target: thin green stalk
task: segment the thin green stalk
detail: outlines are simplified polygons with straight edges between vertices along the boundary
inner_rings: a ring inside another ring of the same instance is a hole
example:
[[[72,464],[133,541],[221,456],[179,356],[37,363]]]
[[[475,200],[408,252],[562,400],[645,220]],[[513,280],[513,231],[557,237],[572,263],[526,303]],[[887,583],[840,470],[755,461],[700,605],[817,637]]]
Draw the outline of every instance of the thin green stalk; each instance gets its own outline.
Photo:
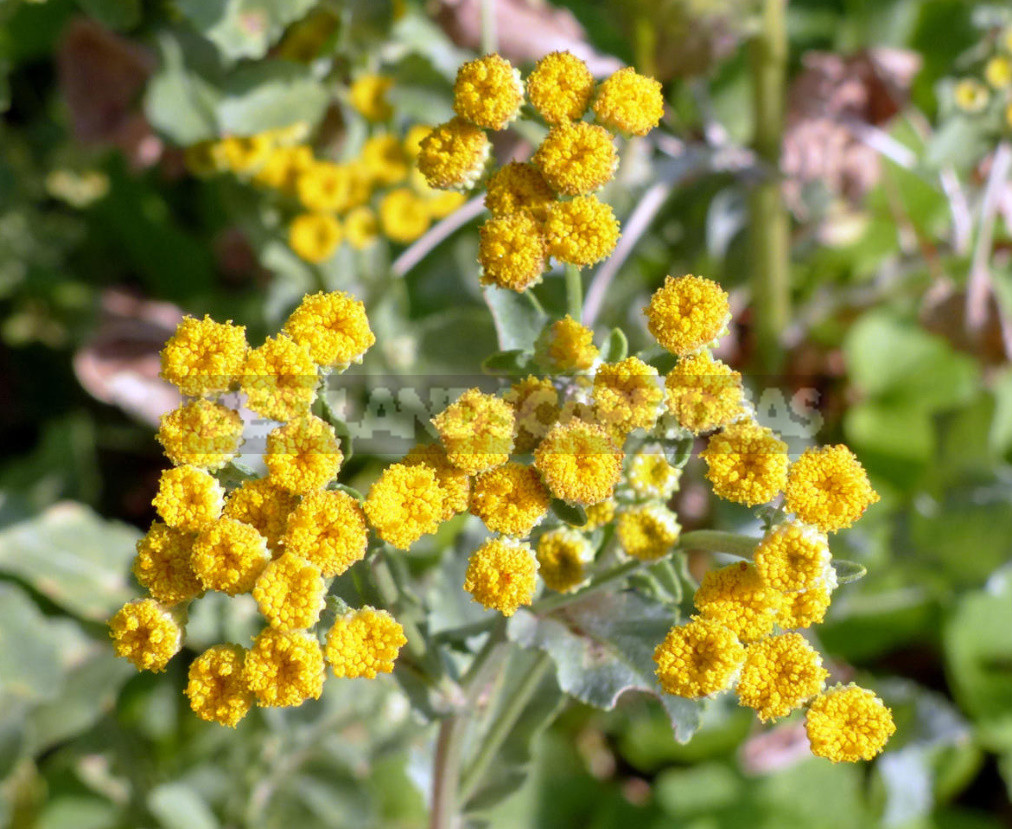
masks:
[[[567,312],[578,323],[582,318],[583,296],[582,274],[578,266],[570,264],[565,264],[565,277]]]
[[[498,48],[497,30],[495,12],[496,0],[481,0],[481,46],[483,54],[490,54],[496,52]]]
[[[639,560],[629,560],[615,566],[593,578],[587,586],[575,593],[550,596],[535,603],[531,608],[534,613],[541,615],[580,600],[643,567],[647,563]]]
[[[400,593],[382,549],[373,556],[371,563],[371,570],[374,583],[386,606],[396,611],[400,603]],[[428,649],[425,639],[420,630],[413,620],[405,616],[398,619],[403,629],[407,642],[406,647],[413,661],[421,668],[426,667],[428,656]]]
[[[760,539],[734,533],[714,530],[698,530],[683,534],[678,541],[678,547],[682,549],[694,549],[712,552],[720,552],[732,554],[747,558],[751,557]]]

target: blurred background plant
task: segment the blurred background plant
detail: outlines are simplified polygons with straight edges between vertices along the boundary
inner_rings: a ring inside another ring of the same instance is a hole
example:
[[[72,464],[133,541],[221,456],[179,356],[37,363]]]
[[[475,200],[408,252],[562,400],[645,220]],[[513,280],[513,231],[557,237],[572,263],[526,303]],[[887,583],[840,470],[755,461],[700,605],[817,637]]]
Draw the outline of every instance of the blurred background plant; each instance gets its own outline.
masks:
[[[259,342],[307,291],[343,289],[365,299],[378,344],[347,377],[364,396],[373,376],[480,374],[483,356],[511,346],[498,337],[477,280],[479,202],[414,211],[415,231],[392,233],[382,203],[397,188],[410,209],[430,197],[411,176],[409,128],[450,118],[452,80],[461,61],[493,47],[525,70],[550,50],[570,49],[600,77],[627,63],[664,81],[669,109],[660,131],[628,145],[617,180],[604,192],[625,233],[614,256],[590,271],[585,316],[601,332],[620,325],[635,352],[650,342],[639,310],[666,273],[700,272],[722,282],[736,315],[720,358],[749,369],[760,417],[793,443],[847,441],[866,465],[883,502],[833,544],[835,554],[867,566],[870,576],[840,592],[819,634],[839,673],[869,681],[895,709],[898,731],[885,755],[868,767],[834,766],[810,756],[797,723],[762,729],[728,700],[710,706],[691,744],[679,744],[656,700],[627,693],[610,712],[575,703],[545,732],[558,695],[553,685],[499,751],[501,769],[470,807],[493,826],[818,826],[993,827],[1012,825],[1012,215],[1009,102],[1012,17],[1007,8],[957,0],[843,0],[607,2],[284,0],[8,0],[0,6],[0,375],[5,454],[0,471],[0,821],[17,827],[424,826],[434,729],[415,715],[398,683],[331,682],[319,703],[251,716],[236,734],[193,719],[180,692],[186,672],[178,662],[157,680],[113,658],[104,620],[137,590],[128,581],[135,542],[149,522],[162,461],[153,426],[178,400],[158,375],[158,351],[184,313],[236,320]],[[356,170],[383,136],[398,175],[366,174],[376,238],[357,249],[348,211],[336,209],[343,239],[328,256],[301,258],[290,245],[289,222],[306,205],[230,173],[194,176],[193,147],[296,125],[311,137],[314,159]],[[684,528],[749,526],[749,513],[711,498],[691,460],[675,505]],[[441,550],[474,546],[468,526],[460,521],[412,549],[409,567],[433,592],[462,574],[440,564]],[[246,637],[252,619],[230,605],[209,603],[191,623],[190,637],[205,643]],[[524,121],[495,141],[497,158],[526,157],[540,136]],[[359,451],[344,470],[346,484],[371,480],[387,457]],[[391,82],[372,121],[354,83],[377,74]],[[476,618],[459,589],[460,606],[441,605],[430,626],[447,629]],[[760,77],[784,91],[785,111],[760,88]],[[546,304],[564,308],[560,286],[545,282]],[[770,328],[771,289],[786,324]],[[779,212],[772,237],[756,234]],[[763,268],[782,269],[775,289]],[[467,349],[447,334],[467,331]],[[774,207],[756,211],[757,192]]]

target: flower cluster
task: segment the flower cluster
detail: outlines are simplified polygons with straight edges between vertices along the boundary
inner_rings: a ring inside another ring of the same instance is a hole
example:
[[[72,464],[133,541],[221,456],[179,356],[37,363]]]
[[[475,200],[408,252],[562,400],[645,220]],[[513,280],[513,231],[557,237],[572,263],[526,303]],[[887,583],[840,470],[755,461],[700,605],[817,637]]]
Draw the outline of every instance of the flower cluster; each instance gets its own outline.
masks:
[[[324,649],[316,630],[325,607],[328,582],[364,558],[370,539],[364,509],[354,496],[333,487],[343,457],[333,426],[312,412],[320,376],[358,362],[374,340],[362,303],[348,295],[339,292],[306,296],[277,335],[250,350],[242,326],[186,317],[162,350],[162,376],[192,399],[163,417],[158,437],[172,466],[163,472],[154,502],[159,518],[138,543],[133,574],[150,596],[122,607],[108,623],[116,651],[142,670],[161,671],[184,644],[188,605],[210,590],[230,595],[251,594],[266,624],[248,648],[231,642],[211,647],[191,661],[186,694],[195,713],[202,718],[234,727],[253,706],[291,706],[320,696],[327,663],[338,677],[369,676],[390,671],[405,638],[399,624],[387,612],[366,608],[337,617],[327,635]],[[249,477],[230,490],[212,474],[229,464],[241,447],[243,425],[239,412],[225,404],[223,394],[240,390],[249,410],[281,422],[267,437],[266,478]]]
[[[984,41],[975,51],[974,70],[959,79],[952,88],[952,100],[958,110],[968,115],[1001,124],[1005,132],[1012,130],[1012,26],[1002,30],[989,32]]]

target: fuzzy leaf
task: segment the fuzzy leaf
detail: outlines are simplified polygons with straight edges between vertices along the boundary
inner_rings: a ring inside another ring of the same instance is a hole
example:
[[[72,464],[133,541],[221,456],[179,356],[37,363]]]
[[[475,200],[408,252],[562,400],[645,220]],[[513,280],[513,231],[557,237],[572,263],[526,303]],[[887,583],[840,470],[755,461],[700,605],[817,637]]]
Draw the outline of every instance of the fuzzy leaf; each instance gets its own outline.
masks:
[[[316,4],[316,0],[177,0],[176,6],[204,36],[214,43],[225,59],[232,60],[243,58],[262,58],[270,47],[281,35],[287,25],[303,16]]]
[[[547,320],[547,316],[531,292],[520,293],[491,286],[484,289],[484,296],[492,315],[499,344],[501,350],[532,349],[537,338]]]
[[[269,129],[282,128],[297,122],[305,122],[311,126],[316,124],[322,116],[329,99],[325,86],[312,76],[307,68],[297,64],[274,60],[243,67],[230,75],[222,87],[223,98],[217,110],[219,123],[223,132],[249,136]]]
[[[606,362],[611,363],[618,362],[625,359],[628,354],[628,341],[626,336],[622,330],[618,328],[613,328],[601,351],[601,358]]]

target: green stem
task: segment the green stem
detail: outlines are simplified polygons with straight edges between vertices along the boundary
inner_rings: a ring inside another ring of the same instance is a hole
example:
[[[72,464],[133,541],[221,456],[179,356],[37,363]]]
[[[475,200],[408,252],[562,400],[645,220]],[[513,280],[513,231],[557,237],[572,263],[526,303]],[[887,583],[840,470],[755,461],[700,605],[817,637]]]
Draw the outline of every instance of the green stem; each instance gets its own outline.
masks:
[[[565,264],[565,277],[567,312],[575,321],[580,322],[582,318],[583,294],[582,275],[579,267],[571,264]]]
[[[580,600],[643,567],[647,562],[636,560],[627,560],[605,571],[592,579],[586,587],[574,593],[546,597],[533,605],[532,610],[535,614],[542,615]]]
[[[374,583],[385,605],[396,614],[400,604],[400,593],[383,550],[378,550],[371,560],[371,570]],[[402,627],[407,641],[406,647],[414,663],[424,670],[429,656],[425,638],[415,622],[403,614],[398,614],[398,620]]]
[[[498,47],[498,43],[495,10],[496,0],[481,0],[481,46],[483,54],[490,54],[496,52]]]
[[[759,542],[759,539],[728,532],[713,530],[698,530],[683,534],[678,541],[678,548],[685,550],[694,549],[712,552],[722,552],[750,558]]]
[[[753,265],[752,275],[759,363],[763,370],[774,370],[780,361],[780,337],[790,320],[790,260],[789,219],[782,195],[779,169],[784,123],[785,92],[788,47],[785,18],[787,0],[762,0],[761,29],[752,41],[750,54],[753,84],[754,131],[753,148],[766,169],[766,176],[750,196],[750,230]]]

